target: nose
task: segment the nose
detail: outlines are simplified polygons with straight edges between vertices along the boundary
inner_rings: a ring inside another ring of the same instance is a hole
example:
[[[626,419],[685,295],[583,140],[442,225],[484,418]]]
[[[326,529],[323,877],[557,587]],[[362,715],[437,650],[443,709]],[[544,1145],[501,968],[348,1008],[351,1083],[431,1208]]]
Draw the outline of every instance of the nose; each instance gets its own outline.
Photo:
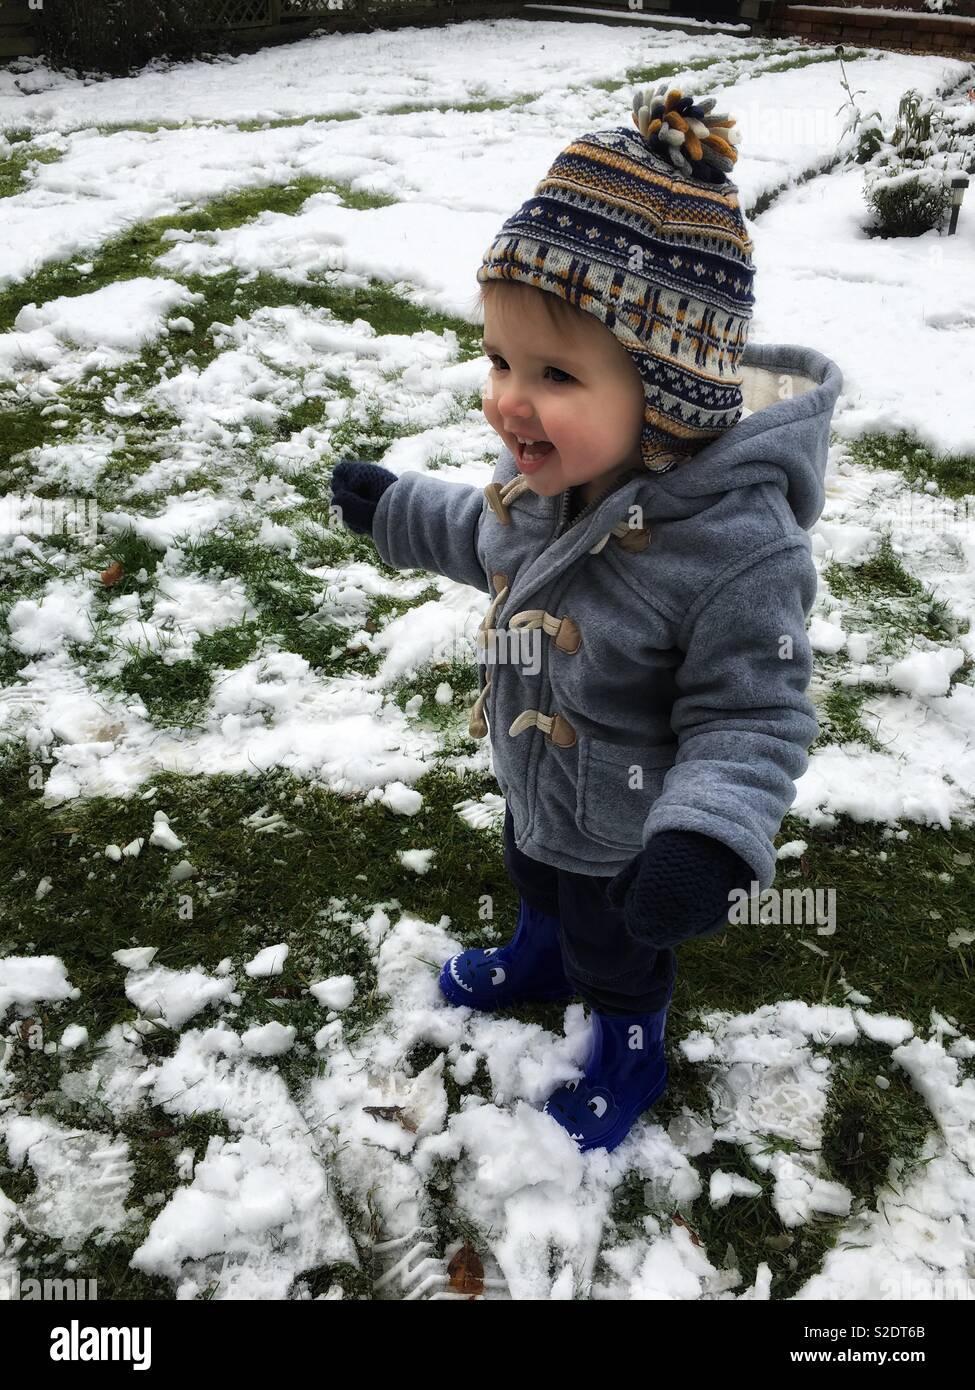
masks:
[[[517,428],[534,418],[534,409],[526,394],[509,382],[497,398],[498,411],[509,433],[515,433]]]

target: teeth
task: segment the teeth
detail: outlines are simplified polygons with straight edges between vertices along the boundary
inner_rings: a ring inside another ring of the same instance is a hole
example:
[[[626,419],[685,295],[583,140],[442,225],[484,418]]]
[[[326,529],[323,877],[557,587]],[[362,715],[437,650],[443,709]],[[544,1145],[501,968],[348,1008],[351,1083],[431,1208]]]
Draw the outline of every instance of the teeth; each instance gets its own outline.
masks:
[[[454,956],[450,961],[450,974],[453,980],[462,988],[468,992],[473,993],[473,987],[462,980],[457,972],[456,963],[459,957]]]

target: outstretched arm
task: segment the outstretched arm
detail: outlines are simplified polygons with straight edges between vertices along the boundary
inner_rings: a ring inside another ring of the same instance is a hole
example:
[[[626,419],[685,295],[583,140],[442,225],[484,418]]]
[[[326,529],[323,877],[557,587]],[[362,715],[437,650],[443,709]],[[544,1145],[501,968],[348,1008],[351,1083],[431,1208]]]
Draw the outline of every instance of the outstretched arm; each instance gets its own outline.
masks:
[[[385,562],[395,568],[427,570],[486,592],[490,591],[487,576],[477,553],[479,527],[486,505],[483,491],[473,486],[448,482],[427,473],[409,471],[400,475],[379,500],[373,520],[372,535],[378,551]]]

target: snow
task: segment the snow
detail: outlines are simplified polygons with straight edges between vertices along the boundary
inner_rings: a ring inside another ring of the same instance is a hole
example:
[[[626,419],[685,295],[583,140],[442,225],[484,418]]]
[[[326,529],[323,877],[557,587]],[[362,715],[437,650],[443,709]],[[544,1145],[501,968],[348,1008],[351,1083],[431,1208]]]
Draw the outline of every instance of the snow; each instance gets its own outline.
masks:
[[[935,535],[946,499],[927,497],[908,515],[902,493],[880,476],[873,496],[859,470],[844,471],[843,441],[868,429],[914,428],[933,449],[965,449],[972,435],[963,344],[975,331],[975,302],[968,291],[973,220],[962,211],[957,235],[878,242],[863,237],[862,171],[841,170],[800,183],[800,172],[822,166],[835,152],[840,122],[827,121],[816,96],[834,63],[775,73],[752,61],[722,96],[747,133],[739,178],[744,206],[785,182],[786,190],[752,225],[763,282],[751,335],[758,341],[803,341],[839,357],[846,383],[835,413],[827,511],[812,533],[816,561],[853,565],[876,549],[883,526],[962,612],[974,603],[970,560],[944,562],[949,546],[959,557],[975,553],[971,519],[958,514]],[[519,112],[414,112],[383,123],[366,97],[363,119],[250,132],[211,127],[102,135],[90,128],[69,136],[64,157],[37,177],[60,177],[58,197],[74,199],[73,162],[90,199],[95,164],[126,149],[134,175],[152,185],[211,173],[208,196],[281,171],[263,163],[271,147],[309,172],[369,181],[380,168],[398,201],[388,208],[343,208],[332,193],[315,194],[294,217],[271,213],[224,232],[179,234],[159,261],[160,283],[179,285],[172,273],[263,270],[300,279],[340,249],[339,281],[377,275],[430,307],[459,313],[469,309],[482,246],[537,179],[537,170],[576,130],[621,119],[618,97],[562,90],[558,109],[545,94]],[[383,698],[383,690],[424,662],[471,651],[484,596],[437,577],[440,601],[407,610],[370,635],[355,621],[368,594],[408,591],[415,579],[380,583],[366,565],[320,570],[322,618],[343,616],[350,638],[384,658],[376,678],[322,681],[294,654],[261,652],[218,684],[205,728],[160,737],[135,702],[109,701],[111,720],[123,729],[108,750],[84,731],[105,724],[104,714],[63,656],[66,643],[88,634],[91,592],[74,580],[51,579],[42,598],[17,601],[10,616],[17,650],[36,659],[26,686],[44,714],[36,740],[61,730],[44,798],[125,794],[146,775],[187,766],[232,773],[284,764],[342,794],[379,792],[392,810],[409,815],[405,793],[428,764],[437,737]],[[452,334],[379,335],[365,322],[342,323],[320,310],[264,308],[219,330],[223,350],[202,369],[188,362],[146,394],[148,404],[174,411],[180,422],[174,459],[153,464],[139,484],[159,494],[159,504],[147,514],[144,495],[99,517],[103,529],[128,528],[164,551],[154,602],[112,601],[113,637],[149,651],[172,645],[172,659],[187,659],[199,635],[254,617],[239,584],[184,573],[176,539],[202,537],[248,513],[235,494],[219,487],[166,496],[177,475],[245,437],[250,422],[270,421],[322,386],[325,355],[359,393],[382,392],[384,371],[398,371],[403,386],[389,413],[429,428],[394,442],[383,462],[394,471],[423,467],[444,447],[460,462],[442,473],[460,482],[483,483],[491,434],[483,422],[444,427],[444,404],[483,380],[484,363],[458,363]],[[794,811],[816,825],[845,810],[871,777],[869,817],[890,823],[906,815],[925,825],[966,818],[969,801],[939,773],[938,746],[959,744],[955,710],[932,710],[922,682],[897,716],[926,721],[924,754],[885,759],[884,776],[874,779],[869,752],[819,753],[800,785]],[[261,111],[261,82],[278,83],[280,115],[307,114],[315,88],[301,62],[306,43],[236,62],[186,65],[173,73],[169,91],[192,116],[219,115],[220,92]],[[589,65],[587,81],[618,70],[629,28],[535,23],[540,80],[561,54],[569,74]],[[145,91],[140,117],[151,120],[164,75],[84,87],[64,81],[21,103],[21,119],[107,119],[106,85],[125,111],[126,92]],[[957,61],[891,53],[851,66],[870,103],[891,117],[907,80],[926,96],[965,69]],[[516,23],[453,25],[437,72],[451,92],[450,52],[473,56],[487,96],[503,68],[488,44],[523,33]],[[873,634],[849,631],[841,607],[826,613],[823,584],[809,628],[815,651],[849,653],[858,680],[885,680],[884,665],[864,667]],[[116,446],[87,441],[39,456],[41,476],[70,476],[79,490]],[[661,58],[701,53],[720,43],[729,80],[739,39],[640,34]],[[311,440],[282,442],[273,453],[285,505],[288,471],[318,458]],[[260,534],[274,548],[291,549],[293,531],[264,514]],[[37,183],[6,203],[12,212],[42,197]],[[10,228],[10,255],[38,245]],[[410,74],[431,61],[412,42]],[[954,659],[934,652],[932,676]],[[83,371],[79,357],[58,359],[65,370]],[[897,349],[910,323],[911,352]],[[395,53],[407,40],[385,34]],[[816,763],[830,758],[828,784]]]
[[[161,966],[131,971],[125,981],[125,994],[147,1020],[159,1020],[162,1025],[177,1030],[204,1008],[226,999],[233,992],[234,982],[232,977],[215,978],[198,968],[185,971],[177,971]]]
[[[865,695],[863,719],[881,747],[832,743],[813,753],[791,812],[812,829],[854,821],[950,828],[975,823],[975,691],[959,668],[975,651],[975,516],[932,486],[908,488],[901,473],[855,465],[847,446],[867,431],[913,430],[936,453],[971,449],[975,210],[963,204],[956,236],[880,241],[864,236],[863,169],[834,167],[842,121],[821,91],[840,80],[839,62],[768,71],[801,44],[780,40],[763,59],[744,59],[751,42],[702,23],[689,35],[641,26],[505,20],[371,34],[342,35],[91,85],[36,65],[19,79],[0,69],[0,125],[53,133],[60,154],[3,203],[0,288],[64,258],[94,258],[110,236],[223,195],[307,178],[332,179],[396,201],[356,210],[325,189],[290,215],[267,213],[224,231],[173,233],[147,275],[26,306],[0,341],[0,389],[7,404],[42,409],[102,373],[104,422],[27,454],[30,481],[85,494],[122,459],[145,411],[163,411],[175,421],[161,449],[98,516],[103,532],[148,541],[159,559],[150,590],[98,596],[111,674],[119,674],[122,645],[192,660],[200,638],[259,618],[239,579],[194,571],[185,544],[243,523],[279,557],[296,551],[300,474],[321,472],[334,433],[376,403],[385,426],[404,427],[382,459],[394,473],[437,466],[444,481],[484,486],[497,440],[478,412],[456,410],[484,382],[486,363],[461,360],[453,332],[385,333],[304,304],[264,307],[214,326],[205,363],[187,358],[145,387],[111,379],[150,345],[174,348],[192,326],[189,276],[268,274],[298,287],[325,273],[341,289],[379,279],[422,308],[469,317],[483,248],[563,146],[579,132],[628,122],[628,95],[597,88],[636,62],[683,64],[714,57],[706,82],[744,129],[738,181],[760,272],[753,341],[807,343],[839,361],[845,382],[832,423],[826,507],[810,538],[821,582],[808,629],[818,666]],[[648,1112],[617,1152],[582,1154],[537,1108],[556,1084],[581,1074],[590,1035],[581,1004],[569,1004],[557,1029],[444,1005],[435,966],[461,947],[449,920],[418,917],[405,898],[333,913],[370,955],[386,1015],[362,1032],[357,1017],[274,1021],[232,1026],[248,988],[271,995],[291,949],[287,941],[177,970],[153,964],[161,947],[127,944],[114,952],[124,1022],[96,1035],[91,1019],[48,1025],[65,1099],[100,1109],[97,1132],[12,1108],[7,1040],[0,1042],[0,1126],[13,1166],[33,1169],[38,1188],[17,1206],[0,1195],[0,1262],[17,1220],[74,1248],[91,1234],[106,1241],[130,1218],[131,1156],[112,1126],[154,1104],[175,1118],[220,1111],[231,1134],[173,1156],[177,1189],[157,1206],[133,1267],[172,1280],[175,1298],[292,1298],[306,1271],[358,1258],[329,1177],[391,1238],[410,1236],[426,1216],[426,1182],[447,1162],[457,1216],[490,1233],[490,1251],[515,1298],[769,1300],[774,1286],[765,1262],[747,1287],[736,1267],[663,1215],[704,1197],[717,1207],[764,1202],[786,1233],[829,1214],[843,1225],[798,1299],[931,1298],[964,1280],[972,1246],[975,1084],[962,1070],[975,1054],[967,1023],[933,1013],[927,1030],[882,1011],[848,961],[841,1008],[782,998],[744,1015],[705,1010],[674,1024],[674,1045],[706,1089],[708,1105],[663,1124]],[[38,593],[12,603],[7,620],[20,669],[0,734],[47,758],[43,804],[139,794],[162,772],[239,775],[278,769],[408,819],[425,807],[415,785],[441,750],[440,735],[390,698],[392,685],[437,661],[470,657],[487,596],[434,575],[386,577],[370,562],[302,565],[315,587],[308,614],[379,659],[377,674],[333,677],[263,637],[249,660],[218,674],[200,729],[158,728],[140,700],[97,687],[69,649],[91,641],[97,576],[75,574],[56,537],[0,534],[0,547],[53,566]],[[894,1170],[865,1204],[831,1178],[822,1153],[824,1124],[844,1055],[865,1044],[890,1050],[875,1079],[880,1093],[898,1068],[931,1113],[921,1166],[904,1179]],[[931,587],[958,620],[959,636],[885,653],[883,625],[828,588],[828,565],[856,573],[888,536],[907,572]],[[888,129],[907,86],[928,97],[967,78],[969,64],[935,55],[875,53],[845,63],[864,112],[878,107]],[[158,808],[91,859],[122,894],[135,860],[164,857],[172,885],[196,878],[195,841]],[[36,1008],[84,1001],[62,960],[49,956],[0,958],[0,1014],[13,1029]],[[622,1243],[607,1245],[608,1219],[619,1183],[636,1173],[657,1213]],[[237,466],[259,435],[312,398],[322,401],[321,424],[259,446],[256,463]],[[308,983],[308,994],[327,1011],[351,1010],[367,986],[347,973]],[[504,799],[492,792],[453,805],[467,827],[498,834]],[[695,1159],[718,1143],[738,1147],[748,1174],[725,1162],[704,1187]],[[395,851],[406,893],[436,862],[431,848]],[[525,84],[527,47],[534,99],[497,110],[458,111],[470,99],[511,102]],[[413,602],[371,632],[365,626],[375,598]],[[292,1092],[282,1074],[307,1053],[319,1074]],[[148,1063],[141,1040],[172,1029],[172,1055]],[[263,806],[249,829],[277,836],[290,829]],[[98,125],[174,120],[182,129],[110,131]],[[242,131],[222,122],[292,118],[303,124]],[[777,852],[788,874],[809,844],[797,838]],[[405,1058],[424,1043],[439,1054],[415,1074]],[[368,855],[350,860],[350,880],[370,881]],[[442,680],[433,699],[445,709],[462,689]],[[456,769],[490,770],[484,745]],[[970,947],[972,931],[947,934],[948,950]],[[392,115],[406,101],[432,108]],[[433,583],[437,601],[414,602]]]
[[[124,1205],[134,1172],[126,1141],[90,1131],[68,1130],[49,1118],[9,1114],[0,1116],[0,1134],[3,1138],[14,1170],[29,1164],[37,1179],[37,1189],[18,1205],[18,1215],[27,1227],[39,1234],[57,1238],[68,1251],[80,1248],[89,1236],[95,1236],[97,1244],[103,1244],[130,1219]]]
[[[802,840],[789,841],[777,848],[777,859],[797,859],[807,850],[808,846],[807,842]]]
[[[385,787],[382,794],[379,798],[380,802],[398,815],[414,816],[418,812],[422,804],[422,795],[400,781],[394,781]]]
[[[319,1004],[330,1009],[344,1009],[350,1006],[355,995],[355,980],[353,975],[336,976],[311,984],[309,990]]]
[[[82,1025],[69,1025],[63,1032],[60,1042],[61,1051],[73,1051],[80,1047],[86,1046],[89,1040],[88,1030]]]
[[[108,347],[136,352],[167,332],[166,316],[174,308],[190,303],[202,303],[204,296],[175,281],[158,277],[136,277],[114,282],[88,294],[58,297],[39,306],[33,303],[22,308],[15,319],[16,332],[28,334],[43,331],[69,345],[95,348]]]
[[[436,853],[433,849],[423,850],[416,849],[397,852],[398,861],[406,868],[422,876],[428,873]]]
[[[8,623],[12,644],[16,650],[31,656],[61,652],[66,641],[84,642],[88,639],[91,629],[89,618],[91,594],[76,581],[62,581],[54,580],[41,600],[22,599],[14,603],[9,612]]]
[[[841,627],[837,624],[832,623],[820,615],[815,615],[811,620],[808,626],[808,633],[810,644],[813,650],[834,654],[845,646],[847,638]]]
[[[281,1055],[289,1051],[295,1043],[296,1029],[292,1026],[285,1026],[274,1020],[266,1024],[246,1030],[241,1036],[241,1041],[245,1050],[250,1054],[267,1057]]]
[[[63,963],[57,957],[45,955],[27,958],[8,956],[0,959],[0,1020],[13,1005],[24,1011],[41,1002],[50,1003],[80,997],[80,991],[70,985]]]
[[[149,843],[169,851],[177,850],[183,847],[183,841],[178,838],[168,825],[162,824],[156,824],[149,838]]]
[[[282,973],[284,964],[290,951],[289,944],[283,944],[267,947],[258,952],[244,967],[245,973],[252,978],[262,978]]]
[[[975,1123],[975,1080],[959,1081],[959,1067],[936,1040],[925,1041],[916,1037],[892,1050],[891,1059],[905,1070],[930,1107],[937,1126],[926,1137],[915,1173],[904,1183],[893,1181],[879,1196],[875,1210],[860,1211],[837,1238],[836,1248],[827,1253],[821,1271],[812,1277],[795,1296],[800,1299],[909,1300],[944,1298],[972,1300],[972,1284],[967,1272],[971,1254],[970,1224],[975,1196],[973,1169]]]
[[[134,972],[148,969],[149,965],[158,951],[158,947],[137,947],[119,950],[112,953],[114,958],[122,967]]]
[[[914,1032],[913,1026],[905,1020],[882,1015],[869,1015],[858,1009],[854,1014],[855,1021],[865,1037],[876,1042],[881,1042],[892,1047],[905,1042]]]
[[[308,1125],[275,1068],[259,1068],[239,1054],[240,1040],[230,1029],[183,1033],[175,1054],[146,1073],[152,1101],[173,1115],[191,1115],[199,1111],[219,1110],[240,1138],[228,1141],[213,1135],[203,1160],[195,1166],[189,1186],[178,1188],[152,1223],[148,1235],[131,1259],[135,1268],[174,1279],[177,1298],[194,1298],[211,1283],[215,1285],[214,1299],[284,1299],[298,1273],[336,1260],[358,1265],[358,1258],[327,1181],[327,1171]]]
[[[759,1184],[736,1173],[718,1169],[712,1172],[709,1182],[709,1198],[712,1206],[717,1208],[727,1206],[732,1197],[760,1196],[763,1190]]]
[[[893,664],[888,672],[888,678],[897,688],[921,698],[947,695],[950,687],[950,677],[966,660],[966,652],[959,648],[940,648],[933,651],[914,652],[908,657]]]

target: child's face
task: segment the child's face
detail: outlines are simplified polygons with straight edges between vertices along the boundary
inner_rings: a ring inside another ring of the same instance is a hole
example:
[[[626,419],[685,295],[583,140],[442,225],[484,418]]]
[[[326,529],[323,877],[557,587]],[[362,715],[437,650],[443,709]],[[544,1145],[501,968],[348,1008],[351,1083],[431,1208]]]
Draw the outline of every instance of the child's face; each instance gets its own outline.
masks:
[[[483,393],[483,407],[486,418],[518,461],[519,471],[529,477],[532,491],[547,498],[582,483],[584,500],[588,502],[610,478],[641,462],[640,442],[645,400],[642,383],[635,364],[611,331],[591,314],[582,314],[570,337],[560,334],[539,302],[541,292],[525,286],[507,284],[484,301],[484,348],[493,365]],[[516,436],[547,440],[554,446],[537,465],[526,459]]]

